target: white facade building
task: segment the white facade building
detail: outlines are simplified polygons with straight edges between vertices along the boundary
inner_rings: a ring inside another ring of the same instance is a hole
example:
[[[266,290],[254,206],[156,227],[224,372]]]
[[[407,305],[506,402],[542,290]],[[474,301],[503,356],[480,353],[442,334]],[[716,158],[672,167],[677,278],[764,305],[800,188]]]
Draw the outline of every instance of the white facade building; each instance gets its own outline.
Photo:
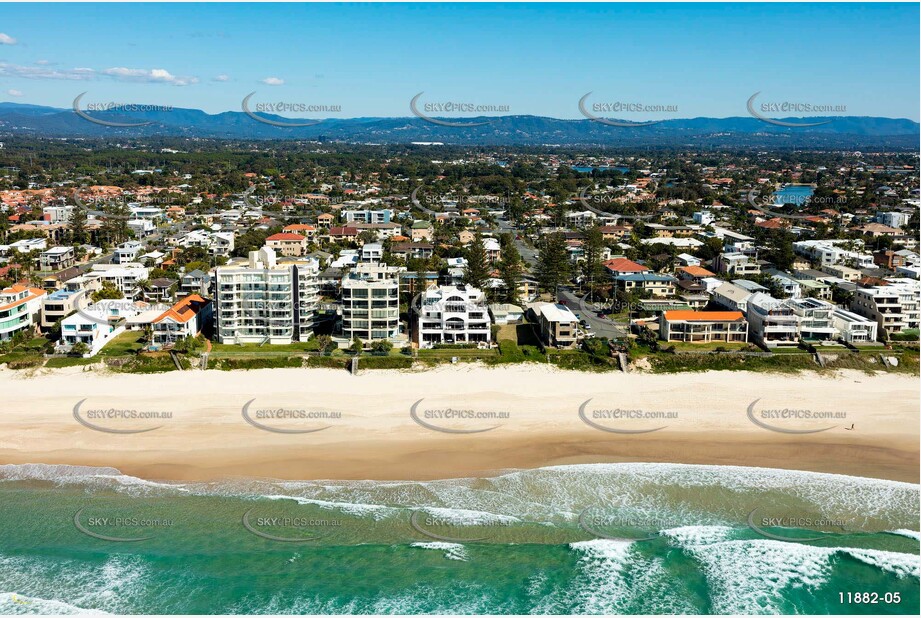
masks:
[[[420,348],[430,348],[437,344],[458,344],[469,343],[488,344],[491,339],[491,324],[484,292],[476,287],[460,285],[458,286],[441,286],[426,290],[420,299],[417,320],[417,334]]]

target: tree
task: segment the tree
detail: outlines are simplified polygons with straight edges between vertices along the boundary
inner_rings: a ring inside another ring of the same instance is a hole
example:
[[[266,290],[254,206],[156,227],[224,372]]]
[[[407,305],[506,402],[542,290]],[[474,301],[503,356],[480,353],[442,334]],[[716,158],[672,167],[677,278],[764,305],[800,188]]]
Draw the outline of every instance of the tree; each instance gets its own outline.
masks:
[[[74,245],[81,245],[88,242],[88,236],[86,228],[87,214],[85,207],[78,204],[73,209],[70,223],[71,243]]]
[[[602,253],[604,242],[603,235],[600,228],[596,225],[588,229],[585,234],[583,241],[583,261],[581,265],[582,274],[585,282],[588,282],[589,293],[593,293],[599,285],[605,284],[606,278],[604,264],[602,260]]]
[[[475,238],[468,248],[466,257],[468,262],[464,275],[464,283],[479,289],[483,289],[489,276],[490,271],[488,259],[481,236],[478,233]]]
[[[360,355],[363,350],[363,344],[360,338],[355,337],[350,347],[351,352],[356,356]]]
[[[513,304],[518,304],[518,288],[524,268],[522,259],[518,251],[513,242],[509,242],[503,247],[502,256],[498,265],[500,276],[504,285],[504,301]]]
[[[371,348],[372,354],[376,356],[387,356],[393,348],[393,344],[387,340],[379,340],[372,343]]]
[[[70,350],[70,354],[76,356],[82,356],[90,352],[90,347],[84,342],[80,341],[72,345]]]
[[[102,300],[117,299],[123,298],[123,294],[116,287],[113,283],[107,281],[103,283],[102,287],[98,291],[93,292],[92,297],[93,302],[98,302]]]
[[[335,346],[332,337],[328,335],[317,335],[316,340],[317,348],[320,354],[324,356],[330,356]]]
[[[561,233],[557,232],[546,237],[539,251],[536,272],[539,285],[545,290],[552,291],[556,295],[559,286],[568,281],[571,275],[571,265],[564,237]]]

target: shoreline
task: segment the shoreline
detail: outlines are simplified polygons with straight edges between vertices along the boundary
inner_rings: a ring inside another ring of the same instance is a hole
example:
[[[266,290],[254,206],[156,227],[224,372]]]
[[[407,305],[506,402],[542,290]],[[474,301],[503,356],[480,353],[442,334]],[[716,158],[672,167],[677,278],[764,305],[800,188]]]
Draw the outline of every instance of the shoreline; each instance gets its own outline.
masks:
[[[142,479],[184,481],[258,477],[291,480],[423,480],[489,476],[507,470],[571,464],[644,462],[722,465],[810,471],[919,483],[918,389],[916,376],[841,371],[837,376],[717,372],[674,374],[596,374],[539,366],[486,367],[465,365],[440,367],[420,372],[377,370],[355,376],[333,369],[268,369],[243,372],[176,372],[154,375],[101,374],[70,367],[30,377],[10,370],[0,370],[0,380],[10,404],[0,417],[0,464],[36,463],[109,467]],[[95,413],[113,410],[172,414],[167,419],[89,417]],[[747,415],[751,406],[755,419],[782,430],[823,430],[815,433],[793,434],[761,428]],[[820,420],[788,417],[802,411],[844,415]],[[457,418],[457,413],[481,414],[490,418]],[[157,428],[143,433],[117,434],[105,430],[134,431]],[[271,418],[280,410],[287,418]]]

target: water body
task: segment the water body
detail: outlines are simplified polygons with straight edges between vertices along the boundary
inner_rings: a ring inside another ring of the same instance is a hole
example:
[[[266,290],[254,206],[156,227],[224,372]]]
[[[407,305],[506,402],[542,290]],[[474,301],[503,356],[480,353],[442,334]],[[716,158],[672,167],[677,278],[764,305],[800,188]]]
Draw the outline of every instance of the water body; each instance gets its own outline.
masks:
[[[603,464],[564,466],[506,473],[500,476],[426,482],[241,480],[201,483],[156,483],[124,475],[116,469],[41,465],[0,466],[0,613],[264,613],[285,614],[378,613],[610,614],[919,613],[919,485],[835,475],[754,468],[668,464]],[[841,603],[841,592],[877,593],[878,604]],[[142,540],[121,542],[92,536]]]
[[[813,187],[809,185],[798,185],[788,184],[773,193],[774,201],[774,205],[782,205],[786,203],[790,203],[799,206],[803,206],[814,193]]]
[[[618,166],[598,166],[594,167],[588,166],[571,166],[572,170],[582,173],[590,173],[595,170],[599,171],[603,171],[616,170],[624,174],[628,172],[630,168]]]

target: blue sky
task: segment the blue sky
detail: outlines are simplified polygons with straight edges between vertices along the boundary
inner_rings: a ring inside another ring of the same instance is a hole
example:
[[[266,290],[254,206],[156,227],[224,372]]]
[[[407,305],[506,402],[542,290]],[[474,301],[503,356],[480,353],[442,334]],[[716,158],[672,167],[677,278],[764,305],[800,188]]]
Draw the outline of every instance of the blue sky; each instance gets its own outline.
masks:
[[[746,115],[746,99],[760,90],[759,103],[790,102],[846,106],[846,114],[919,118],[919,8],[918,4],[855,4],[142,4],[0,4],[0,100],[68,107],[78,93],[89,91],[83,102],[143,103],[203,109],[210,113],[240,109],[241,98],[256,90],[252,101],[341,106],[340,117],[410,116],[409,100],[422,90],[421,103],[451,102],[508,106],[508,113],[582,118],[576,103],[591,90],[588,104],[618,102],[677,107],[677,112],[604,114],[631,119]]]

